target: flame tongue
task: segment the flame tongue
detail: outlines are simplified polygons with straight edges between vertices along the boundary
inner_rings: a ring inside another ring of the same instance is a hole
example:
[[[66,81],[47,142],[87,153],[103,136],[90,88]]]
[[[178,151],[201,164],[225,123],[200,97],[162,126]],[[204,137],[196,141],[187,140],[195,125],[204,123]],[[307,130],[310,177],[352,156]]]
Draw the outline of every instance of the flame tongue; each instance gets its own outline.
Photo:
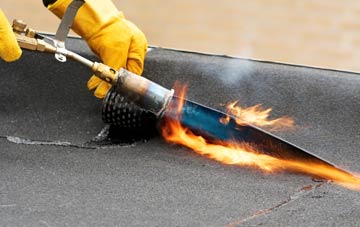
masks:
[[[308,174],[331,180],[353,189],[360,189],[360,180],[352,175],[317,157],[264,131],[253,126],[246,124],[244,118],[239,117],[235,118],[223,113],[203,106],[184,99],[186,92],[186,88],[174,89],[180,92],[179,97],[174,97],[164,115],[164,123],[162,129],[162,134],[166,141],[182,145],[192,149],[197,153],[226,164],[258,168],[264,172],[269,173],[281,171],[294,171]],[[252,123],[266,127],[267,126],[277,130],[293,124],[293,120],[287,117],[273,120],[267,120],[271,109],[262,110],[260,105],[250,108],[235,107],[236,103],[232,103],[228,109],[229,112],[234,115],[238,112],[247,119],[252,119]]]
[[[237,105],[239,101],[235,101],[227,104],[227,111],[230,115],[235,116],[235,120],[236,124],[241,125],[245,125],[252,124],[260,127],[264,127],[271,131],[275,131],[286,130],[293,127],[294,123],[293,119],[289,117],[281,117],[276,119],[270,120],[269,119],[272,108],[264,109],[261,104],[260,104],[246,108]],[[228,116],[219,120],[226,125],[230,120],[230,116]]]

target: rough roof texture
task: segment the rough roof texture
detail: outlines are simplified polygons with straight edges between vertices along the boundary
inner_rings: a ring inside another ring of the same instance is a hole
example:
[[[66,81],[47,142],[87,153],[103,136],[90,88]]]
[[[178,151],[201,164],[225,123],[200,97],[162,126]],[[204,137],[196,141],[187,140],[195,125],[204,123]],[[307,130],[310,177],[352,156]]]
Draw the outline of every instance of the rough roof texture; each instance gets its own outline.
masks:
[[[165,143],[159,135],[146,142],[100,146],[87,143],[97,135],[104,126],[101,120],[101,101],[94,98],[86,88],[86,82],[90,75],[89,70],[75,62],[59,63],[51,56],[25,52],[21,60],[10,64],[0,62],[0,147],[0,225],[7,226],[259,226],[360,226],[360,194],[330,183],[315,182],[308,176],[286,173],[266,175],[256,170],[227,166],[197,155],[185,148]],[[281,137],[349,170],[360,172],[360,158],[358,151],[360,144],[360,75],[351,73],[256,61],[154,48],[148,53],[144,75],[166,87],[171,87],[175,80],[189,83],[188,97],[194,101],[219,109],[223,108],[218,104],[238,99],[245,105],[263,104],[274,109],[274,116],[287,115],[294,117],[298,126],[292,133],[276,133]],[[83,42],[77,39],[69,39],[68,47],[87,57],[94,58]]]

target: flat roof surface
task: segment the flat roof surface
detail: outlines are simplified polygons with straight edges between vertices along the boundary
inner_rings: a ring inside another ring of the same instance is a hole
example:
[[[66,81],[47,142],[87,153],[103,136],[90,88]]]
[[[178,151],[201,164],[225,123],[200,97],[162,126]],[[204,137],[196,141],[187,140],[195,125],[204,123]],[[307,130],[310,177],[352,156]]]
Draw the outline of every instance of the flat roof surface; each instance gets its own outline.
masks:
[[[158,135],[148,140],[129,143],[97,145],[89,142],[100,133],[105,124],[101,121],[101,100],[97,100],[86,88],[86,82],[91,74],[89,70],[75,62],[59,63],[52,56],[25,52],[21,60],[10,64],[0,62],[1,87],[0,96],[0,225],[5,226],[360,226],[360,193],[328,182],[315,182],[309,176],[291,173],[265,174],[258,170],[225,165],[198,155],[184,147],[167,143]],[[157,48],[153,48],[148,54],[145,65],[144,76],[170,89],[176,80],[188,84],[188,98],[216,109],[223,110],[220,104],[239,99],[242,104],[248,106],[260,103],[273,108],[273,117],[287,115],[293,117],[297,125],[295,130],[275,134],[345,169],[360,173],[360,132],[360,75],[353,73],[209,55]],[[92,59],[96,59],[80,39],[68,39],[68,48]]]

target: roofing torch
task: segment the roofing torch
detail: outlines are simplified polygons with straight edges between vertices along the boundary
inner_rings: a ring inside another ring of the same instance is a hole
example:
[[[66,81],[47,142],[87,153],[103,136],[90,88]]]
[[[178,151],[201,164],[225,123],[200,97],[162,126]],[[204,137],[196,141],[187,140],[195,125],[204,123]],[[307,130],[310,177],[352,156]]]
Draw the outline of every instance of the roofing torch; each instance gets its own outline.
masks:
[[[13,20],[13,30],[19,45],[23,49],[53,54],[55,54],[55,58],[61,62],[65,62],[68,57],[90,68],[94,75],[107,82],[113,85],[117,88],[117,92],[144,109],[152,113],[157,117],[161,116],[166,108],[175,90],[169,90],[143,77],[137,75],[122,68],[120,70],[116,70],[102,63],[91,61],[83,57],[78,54],[66,49],[62,41],[49,37],[43,35],[38,33],[34,30],[26,27],[27,26],[22,20]]]

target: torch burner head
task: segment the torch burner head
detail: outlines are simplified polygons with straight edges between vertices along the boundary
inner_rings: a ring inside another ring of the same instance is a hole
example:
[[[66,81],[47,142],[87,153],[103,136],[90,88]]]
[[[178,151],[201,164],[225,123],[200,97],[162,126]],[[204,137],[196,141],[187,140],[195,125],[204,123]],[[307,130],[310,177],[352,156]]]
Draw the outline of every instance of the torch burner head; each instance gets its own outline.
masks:
[[[117,126],[121,128],[132,129],[145,129],[154,126],[156,121],[156,116],[150,112],[140,107],[133,102],[127,99],[122,95],[115,91],[118,89],[114,87],[110,89],[103,101],[102,112],[102,119],[105,123]]]

